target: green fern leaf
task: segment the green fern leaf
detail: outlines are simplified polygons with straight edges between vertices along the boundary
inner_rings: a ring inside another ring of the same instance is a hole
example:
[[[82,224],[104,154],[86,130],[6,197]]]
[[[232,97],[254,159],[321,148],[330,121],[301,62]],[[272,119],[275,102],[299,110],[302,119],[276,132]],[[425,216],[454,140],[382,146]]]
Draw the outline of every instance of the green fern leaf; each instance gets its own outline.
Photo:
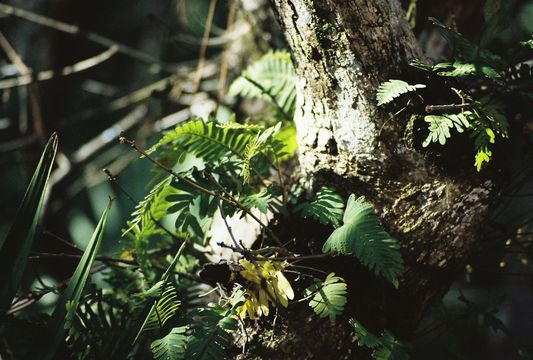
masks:
[[[283,112],[286,117],[291,118],[294,112],[296,97],[296,75],[290,58],[290,54],[284,51],[276,51],[265,55],[261,58],[249,66],[231,85],[229,89],[229,93],[232,97],[237,95],[271,101]]]
[[[421,146],[426,147],[431,143],[439,142],[442,146],[445,144],[447,139],[451,137],[450,129],[454,128],[460,133],[467,129],[470,125],[466,117],[463,113],[457,114],[431,115],[424,116],[424,120],[429,123],[429,133]]]
[[[346,297],[347,291],[347,286],[343,279],[334,275],[334,273],[330,273],[324,282],[317,279],[315,281],[312,285],[305,289],[304,294],[305,297],[313,296],[309,304],[317,315],[322,318],[327,317],[331,320],[335,320],[342,312],[347,301]]]
[[[406,344],[395,339],[395,338],[388,330],[384,330],[381,336],[377,336],[370,332],[362,325],[354,319],[350,319],[349,323],[353,326],[356,335],[358,340],[358,346],[365,347],[375,350],[372,353],[372,358],[376,360],[408,360],[409,356],[406,350],[409,346]]]
[[[237,322],[234,309],[226,309],[216,304],[209,304],[207,308],[203,308],[198,311],[199,323],[194,328],[188,346],[186,354],[186,359],[205,360],[221,360],[225,358],[225,350],[231,346],[232,340],[231,332],[237,329]]]
[[[400,80],[391,79],[381,84],[378,89],[377,96],[378,106],[386,104],[403,94],[414,91],[418,89],[427,87],[423,84],[419,84],[411,85],[404,81]]]
[[[480,63],[488,65],[495,69],[502,69],[506,67],[505,61],[499,56],[485,49],[483,49],[469,40],[463,37],[463,35],[449,28],[437,19],[430,17],[429,19],[440,31],[443,36],[448,42],[454,51],[455,53],[455,57],[460,57],[471,63]]]
[[[253,138],[255,134],[247,128],[239,128],[221,127],[215,122],[211,121],[205,122],[199,119],[192,119],[191,121],[177,127],[172,131],[168,133],[156,144],[149,149],[148,153],[152,153],[163,145],[173,144],[177,151],[188,152],[193,154],[207,161],[222,160],[231,156],[235,156],[242,158],[247,145]]]
[[[472,131],[471,136],[474,140],[474,147],[476,152],[474,165],[478,172],[487,164],[491,161],[492,153],[490,146],[496,142],[497,136],[501,138],[507,138],[509,126],[508,121],[505,115],[505,110],[501,104],[487,97],[483,97],[480,101],[476,103],[477,107],[473,111],[465,112],[472,124]]]
[[[164,287],[163,292],[157,296],[158,298],[155,302],[151,311],[143,328],[145,331],[149,330],[160,329],[170,318],[174,316],[180,305],[180,301],[178,300],[175,288],[167,284],[165,287],[163,282],[160,281],[158,290]]]
[[[452,63],[440,63],[433,66],[433,70],[440,76],[451,77],[461,77],[474,75],[479,74],[486,77],[490,78],[494,80],[498,80],[502,77],[496,70],[489,66],[484,64],[467,63],[459,61],[456,61]]]
[[[403,270],[403,261],[399,249],[399,244],[383,228],[380,224],[378,217],[372,214],[374,207],[370,204],[365,202],[363,197],[356,199],[353,193],[349,199],[344,213],[343,220],[344,224],[332,233],[323,246],[323,253],[331,252],[331,251],[342,254],[350,254],[356,256],[360,262],[371,270],[377,275],[383,276],[397,288],[399,284],[398,278],[401,274]]]
[[[321,187],[318,191],[313,201],[309,203],[304,203],[295,207],[295,211],[300,212],[303,217],[307,218],[311,217],[314,218],[323,224],[329,224],[338,227],[342,218],[344,207],[344,203],[341,197],[332,188],[326,187]]]
[[[163,338],[153,341],[151,345],[151,350],[155,360],[178,360],[185,359],[185,355],[188,338],[187,332],[188,330],[188,326],[175,327]]]

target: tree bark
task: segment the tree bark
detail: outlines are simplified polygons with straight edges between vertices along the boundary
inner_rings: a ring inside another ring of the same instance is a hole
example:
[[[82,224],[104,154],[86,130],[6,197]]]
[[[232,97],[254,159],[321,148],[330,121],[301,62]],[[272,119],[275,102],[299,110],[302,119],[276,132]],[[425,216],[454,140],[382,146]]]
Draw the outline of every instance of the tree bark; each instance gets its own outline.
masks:
[[[397,0],[271,0],[281,26],[291,50],[297,74],[297,108],[295,116],[301,168],[310,189],[322,185],[332,185],[345,195],[352,193],[365,196],[375,207],[385,226],[400,242],[406,267],[399,290],[374,277],[357,265],[355,260],[334,259],[326,266],[347,278],[349,289],[349,303],[345,313],[362,321],[364,325],[377,332],[387,328],[400,338],[409,340],[429,304],[444,294],[453,279],[453,274],[461,266],[473,245],[496,188],[496,182],[468,171],[451,172],[435,165],[418,149],[409,146],[405,136],[406,119],[394,117],[378,108],[375,98],[378,85],[389,78],[405,78],[407,61],[421,56],[415,37],[404,21],[404,14]],[[319,321],[303,315],[303,311],[281,321],[271,347],[259,339],[255,345],[265,348],[270,358],[307,358],[313,354],[315,358],[340,358],[353,356],[353,334],[340,322]]]

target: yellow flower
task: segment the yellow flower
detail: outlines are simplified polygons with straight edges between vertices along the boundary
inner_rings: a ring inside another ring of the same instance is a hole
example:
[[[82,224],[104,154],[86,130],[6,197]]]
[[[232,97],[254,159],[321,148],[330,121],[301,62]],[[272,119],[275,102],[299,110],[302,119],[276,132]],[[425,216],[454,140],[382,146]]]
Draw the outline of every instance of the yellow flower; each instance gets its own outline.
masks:
[[[244,303],[236,309],[238,316],[244,319],[247,315],[251,320],[263,316],[268,316],[269,312],[269,303],[272,303],[275,307],[278,302],[284,307],[288,307],[288,301],[294,299],[294,292],[289,282],[281,272],[287,265],[284,263],[267,260],[256,261],[252,262],[242,258],[239,262],[243,269],[240,274],[243,278],[249,282],[249,286],[244,293]]]

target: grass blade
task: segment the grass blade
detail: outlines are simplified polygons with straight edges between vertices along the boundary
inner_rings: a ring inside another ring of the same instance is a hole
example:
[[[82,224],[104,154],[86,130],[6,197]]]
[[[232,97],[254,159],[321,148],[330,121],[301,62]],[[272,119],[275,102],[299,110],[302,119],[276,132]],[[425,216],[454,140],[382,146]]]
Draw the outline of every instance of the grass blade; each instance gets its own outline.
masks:
[[[97,253],[101,243],[109,211],[111,206],[111,201],[104,211],[88,245],[65,291],[58,300],[53,314],[47,326],[47,330],[43,337],[42,347],[36,346],[32,356],[30,358],[52,359],[61,343],[65,338],[65,332],[74,316],[81,296]]]
[[[34,236],[39,219],[44,200],[47,185],[56,154],[58,143],[57,135],[53,134],[50,138],[45,148],[25,194],[14,221],[7,235],[4,240],[0,240],[0,323],[9,309],[12,301],[15,296],[26,267],[27,258],[32,247]]]

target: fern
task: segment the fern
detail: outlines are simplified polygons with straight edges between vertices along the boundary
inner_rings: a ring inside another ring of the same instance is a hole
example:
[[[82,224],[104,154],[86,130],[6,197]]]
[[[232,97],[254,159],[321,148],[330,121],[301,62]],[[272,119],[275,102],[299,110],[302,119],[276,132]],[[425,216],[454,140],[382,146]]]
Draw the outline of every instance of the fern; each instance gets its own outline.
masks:
[[[496,70],[489,66],[484,64],[478,64],[459,61],[456,61],[452,63],[440,63],[433,66],[432,69],[434,71],[440,76],[451,77],[461,77],[475,75],[481,75],[494,80],[498,80],[502,77]]]
[[[117,350],[117,344],[122,334],[128,328],[128,318],[129,314],[127,304],[117,300],[108,295],[104,295],[101,289],[97,290],[93,288],[91,292],[85,296],[79,305],[73,318],[67,339],[68,346],[73,352],[77,354],[79,359],[90,359],[113,358]]]
[[[265,148],[272,148],[273,136],[278,133],[281,127],[281,121],[278,124],[263,131],[258,133],[246,146],[243,157],[242,174],[245,184],[249,183],[250,175],[250,170],[252,159],[256,156],[260,154],[265,154]]]
[[[191,121],[177,127],[172,131],[168,133],[156,144],[149,149],[148,153],[152,153],[162,146],[172,144],[178,149],[195,155],[209,162],[223,159],[233,155],[242,158],[247,145],[252,139],[252,134],[250,129],[242,128],[220,127],[216,122],[212,121],[205,122],[199,119],[192,119]]]
[[[199,319],[199,323],[195,325],[187,348],[186,359],[209,360],[225,359],[225,350],[231,345],[232,337],[231,332],[237,328],[237,322],[234,309],[226,309],[216,304],[209,304],[208,307],[201,309],[197,312]]]
[[[365,347],[375,350],[372,353],[372,358],[376,360],[406,360],[410,358],[406,351],[407,345],[395,339],[395,338],[388,330],[384,330],[382,334],[379,337],[370,332],[362,325],[354,319],[350,319],[349,323],[353,326],[358,342],[358,346]]]
[[[374,207],[370,204],[365,202],[363,197],[356,199],[353,193],[349,198],[343,218],[343,225],[335,230],[326,241],[323,247],[323,252],[326,253],[331,251],[342,254],[350,254],[356,256],[362,264],[366,266],[376,274],[384,277],[396,287],[399,285],[398,278],[403,270],[403,261],[400,254],[398,243],[383,228],[380,224],[378,217],[372,214]]]
[[[132,214],[132,220],[130,220],[128,229],[124,230],[122,234],[123,236],[129,233],[135,226],[144,230],[152,229],[155,225],[153,219],[160,220],[166,213],[166,209],[168,205],[164,200],[167,195],[168,187],[173,177],[167,177],[167,178],[155,185],[144,199],[137,204],[133,213]]]
[[[503,138],[507,138],[509,125],[502,105],[494,101],[487,97],[483,97],[477,104],[477,108],[470,112],[466,112],[472,124],[472,131],[471,136],[474,140],[474,145],[476,153],[474,165],[478,172],[487,164],[489,163],[492,157],[492,152],[490,148],[496,141],[497,136]]]
[[[285,117],[290,118],[294,112],[296,96],[296,75],[290,58],[290,54],[284,51],[276,51],[265,55],[257,61],[250,65],[231,85],[229,89],[229,93],[232,97],[237,95],[271,101],[284,113]]]
[[[151,350],[155,360],[180,360],[185,359],[186,347],[188,339],[187,330],[188,332],[188,326],[174,327],[166,336],[160,339],[153,341],[151,345]]]
[[[430,17],[429,20],[439,29],[441,33],[446,39],[454,51],[455,52],[454,56],[457,58],[462,58],[468,62],[478,64],[484,64],[496,69],[504,69],[506,65],[505,61],[499,56],[485,49],[480,48],[478,45],[465,38],[459,33],[449,28],[437,19]]]
[[[317,279],[316,278],[314,283],[304,290],[304,296],[307,297],[313,296],[309,304],[317,315],[322,318],[327,317],[331,320],[335,320],[342,312],[346,303],[347,286],[343,279],[334,275],[334,273],[330,273],[327,277],[324,282]]]
[[[166,199],[170,205],[167,210],[168,213],[176,216],[175,225],[177,231],[194,235],[200,239],[204,239],[206,231],[217,208],[216,204],[217,200],[215,197],[200,191],[196,188],[185,182],[178,181],[171,184],[176,193],[169,195]],[[202,178],[198,172],[194,171],[187,177],[204,188],[211,189],[212,185],[206,180]]]
[[[427,87],[423,84],[419,84],[411,85],[404,81],[400,80],[391,79],[381,84],[378,89],[377,96],[378,106],[383,105],[389,103],[396,98],[403,94],[414,91],[418,89]]]
[[[147,318],[142,330],[146,331],[150,330],[159,329],[171,318],[174,316],[180,305],[180,301],[178,300],[175,288],[173,286],[166,284],[162,281],[148,291],[154,291],[156,294],[147,292],[144,296],[152,296],[156,295],[158,299],[156,300],[152,309]],[[161,291],[162,289],[162,293],[158,293]]]
[[[307,218],[311,217],[314,218],[323,224],[329,224],[338,227],[342,218],[344,206],[343,200],[332,188],[326,187],[321,187],[316,194],[315,199],[311,202],[301,204],[295,207],[295,212],[300,212],[303,217]]]
[[[264,189],[258,193],[249,195],[244,197],[239,200],[247,209],[257,208],[261,213],[266,214],[271,203],[275,200],[272,193],[268,189]]]
[[[445,145],[447,139],[451,137],[450,129],[454,128],[460,133],[467,129],[470,125],[466,117],[463,113],[457,114],[431,115],[424,116],[424,120],[429,123],[429,133],[421,146],[426,147],[431,143],[439,142],[441,145]]]

